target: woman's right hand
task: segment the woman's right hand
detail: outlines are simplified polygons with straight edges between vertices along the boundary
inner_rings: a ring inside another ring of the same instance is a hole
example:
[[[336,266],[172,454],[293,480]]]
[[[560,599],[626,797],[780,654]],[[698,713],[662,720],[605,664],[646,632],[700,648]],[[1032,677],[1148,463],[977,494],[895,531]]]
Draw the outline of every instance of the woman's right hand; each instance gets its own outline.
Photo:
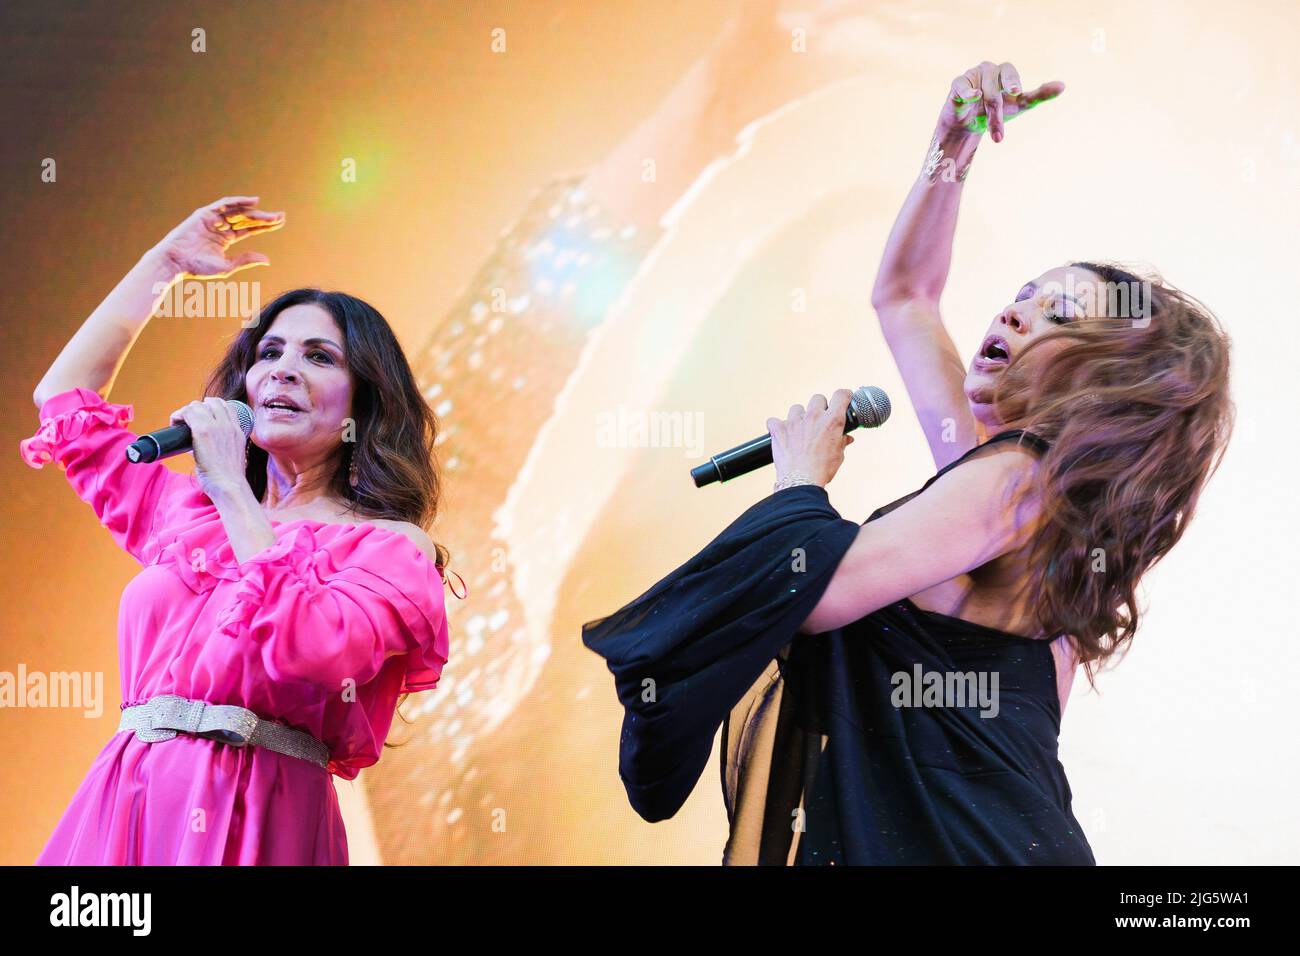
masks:
[[[194,401],[173,412],[170,418],[171,424],[185,423],[191,430],[195,467],[195,477],[204,493],[215,503],[219,502],[221,495],[248,488],[245,473],[247,449],[250,440],[244,433],[237,414],[231,404],[219,397],[210,396],[200,401]]]
[[[232,258],[226,254],[231,245],[243,239],[279,229],[285,224],[284,212],[269,212],[256,209],[259,197],[227,197],[196,210],[162,240],[155,249],[179,274],[197,278],[224,278],[246,268],[269,264],[269,259],[261,253],[247,252]]]
[[[1060,95],[1066,86],[1061,81],[1050,81],[1027,93],[1023,89],[1018,72],[1011,63],[995,64],[985,61],[953,79],[946,103],[940,113],[939,128],[940,133],[958,129],[978,135],[988,131],[995,142],[1000,142],[1005,136],[1005,123],[1016,116]]]

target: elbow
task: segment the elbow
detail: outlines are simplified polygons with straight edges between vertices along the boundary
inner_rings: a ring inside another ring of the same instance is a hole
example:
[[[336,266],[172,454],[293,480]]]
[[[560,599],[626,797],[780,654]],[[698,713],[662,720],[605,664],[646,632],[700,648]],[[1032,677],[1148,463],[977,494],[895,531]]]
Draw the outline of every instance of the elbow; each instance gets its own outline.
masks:
[[[900,300],[893,290],[877,285],[872,291],[870,300],[872,308],[878,313],[889,308],[894,303]]]
[[[916,303],[928,303],[937,311],[939,292],[910,286],[892,286],[878,286],[873,291],[871,298],[872,308],[879,314],[895,311],[904,306]]]
[[[873,308],[878,312],[907,301],[916,295],[914,287],[909,283],[901,282],[896,278],[887,277],[882,275],[877,280],[872,290],[870,301]]]
[[[63,392],[71,390],[72,386],[52,380],[48,374],[37,385],[32,395],[33,401],[37,409],[41,409],[48,400]],[[93,389],[96,391],[103,395],[102,389]]]

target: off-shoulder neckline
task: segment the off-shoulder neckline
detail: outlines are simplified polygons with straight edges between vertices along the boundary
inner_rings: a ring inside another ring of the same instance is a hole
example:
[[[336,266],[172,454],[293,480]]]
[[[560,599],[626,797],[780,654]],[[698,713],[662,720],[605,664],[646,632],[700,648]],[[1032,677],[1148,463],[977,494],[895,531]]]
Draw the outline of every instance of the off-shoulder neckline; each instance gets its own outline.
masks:
[[[408,537],[400,532],[387,527],[369,522],[331,522],[308,518],[299,518],[286,521],[267,518],[273,526],[283,526],[295,524],[310,524],[322,527],[335,527],[339,528],[376,530],[398,538],[407,543],[418,555],[422,559],[432,565],[439,577],[445,579],[441,568],[413,541]]]

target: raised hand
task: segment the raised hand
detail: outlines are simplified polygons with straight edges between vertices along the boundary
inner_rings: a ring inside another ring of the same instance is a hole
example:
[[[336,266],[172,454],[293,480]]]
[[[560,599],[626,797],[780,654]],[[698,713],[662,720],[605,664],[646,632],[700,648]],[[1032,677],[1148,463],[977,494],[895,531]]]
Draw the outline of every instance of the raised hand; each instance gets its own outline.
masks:
[[[247,268],[269,264],[269,259],[261,253],[248,252],[232,257],[226,253],[233,244],[249,237],[277,230],[285,224],[284,212],[268,212],[257,209],[258,197],[227,197],[196,210],[162,240],[156,248],[180,274],[198,278],[216,278],[225,277]]]
[[[948,98],[940,114],[939,126],[941,130],[958,128],[974,134],[991,133],[994,142],[1001,142],[1005,135],[1005,122],[1061,94],[1066,87],[1062,81],[1050,81],[1029,92],[1024,92],[1018,72],[1011,63],[995,64],[985,61],[955,78],[952,82]]]

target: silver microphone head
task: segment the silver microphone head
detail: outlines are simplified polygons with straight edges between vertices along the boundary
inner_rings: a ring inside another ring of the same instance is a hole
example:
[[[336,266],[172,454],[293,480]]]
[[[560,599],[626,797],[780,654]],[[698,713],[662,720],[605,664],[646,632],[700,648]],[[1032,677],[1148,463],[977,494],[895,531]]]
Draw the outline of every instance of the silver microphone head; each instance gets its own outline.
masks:
[[[879,388],[872,386],[864,386],[854,391],[850,404],[850,410],[859,427],[878,427],[888,419],[891,413],[891,403],[886,393]]]
[[[246,438],[250,436],[254,428],[254,421],[252,409],[244,402],[237,400],[227,400],[228,405],[232,406],[238,417],[241,428]]]

